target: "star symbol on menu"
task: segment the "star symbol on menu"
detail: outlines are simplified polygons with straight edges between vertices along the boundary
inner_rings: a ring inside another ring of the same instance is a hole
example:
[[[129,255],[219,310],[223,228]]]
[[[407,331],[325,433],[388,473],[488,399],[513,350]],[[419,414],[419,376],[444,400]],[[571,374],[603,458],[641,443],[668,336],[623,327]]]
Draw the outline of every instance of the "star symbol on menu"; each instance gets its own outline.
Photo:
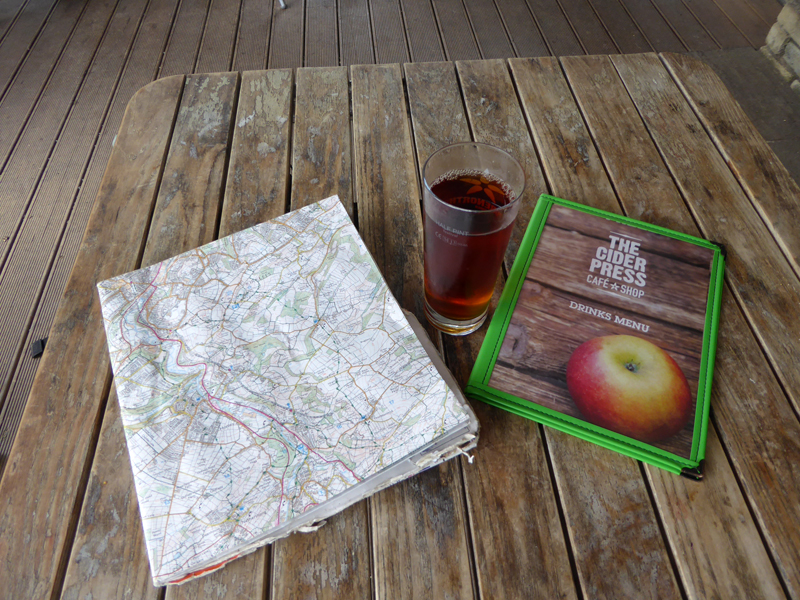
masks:
[[[616,283],[612,283],[611,287],[612,291],[618,291],[620,286],[615,282]]]

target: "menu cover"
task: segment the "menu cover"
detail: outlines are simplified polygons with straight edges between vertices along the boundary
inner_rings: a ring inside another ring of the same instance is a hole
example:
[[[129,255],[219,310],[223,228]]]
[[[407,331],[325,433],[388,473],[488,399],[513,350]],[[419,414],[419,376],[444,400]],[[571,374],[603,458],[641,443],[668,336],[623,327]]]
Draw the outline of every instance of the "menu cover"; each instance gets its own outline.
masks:
[[[704,457],[724,266],[723,249],[715,243],[543,194],[536,207],[466,388],[467,395],[673,472],[702,479],[701,461]]]
[[[453,378],[417,321],[402,311],[338,198],[332,197],[170,259],[97,284],[154,585],[178,583],[215,570],[231,560],[290,533],[316,528],[329,516],[383,488],[472,448],[477,441],[478,423]]]

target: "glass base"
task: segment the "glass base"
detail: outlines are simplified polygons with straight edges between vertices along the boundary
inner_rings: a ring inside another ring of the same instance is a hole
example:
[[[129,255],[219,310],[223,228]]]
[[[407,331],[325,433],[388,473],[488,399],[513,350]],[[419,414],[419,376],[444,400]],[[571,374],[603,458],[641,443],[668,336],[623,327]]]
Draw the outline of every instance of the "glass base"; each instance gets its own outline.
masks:
[[[424,306],[426,316],[429,322],[437,329],[447,334],[455,336],[461,336],[469,334],[479,329],[486,319],[488,312],[488,305],[481,315],[473,319],[458,321],[445,317],[439,314],[430,307],[426,298]]]

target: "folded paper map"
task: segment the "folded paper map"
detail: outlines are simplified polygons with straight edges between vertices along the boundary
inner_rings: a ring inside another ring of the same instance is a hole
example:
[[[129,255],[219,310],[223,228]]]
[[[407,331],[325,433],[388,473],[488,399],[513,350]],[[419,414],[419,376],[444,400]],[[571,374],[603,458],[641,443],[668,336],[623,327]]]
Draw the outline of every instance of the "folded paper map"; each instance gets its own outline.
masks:
[[[421,327],[405,317],[337,196],[332,197],[165,261],[97,284],[154,585],[183,582],[292,532],[317,526],[322,520],[378,490],[473,447],[479,425]]]

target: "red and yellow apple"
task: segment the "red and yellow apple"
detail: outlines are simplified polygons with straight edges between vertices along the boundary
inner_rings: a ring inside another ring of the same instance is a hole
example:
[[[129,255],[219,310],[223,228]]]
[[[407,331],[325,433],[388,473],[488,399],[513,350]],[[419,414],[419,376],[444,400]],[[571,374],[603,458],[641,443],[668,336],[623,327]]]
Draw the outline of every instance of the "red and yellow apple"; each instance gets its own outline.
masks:
[[[639,337],[627,335],[611,335],[591,339],[580,345],[572,354],[567,364],[566,377],[569,393],[583,416],[592,423],[638,440],[650,443],[661,441],[678,433],[688,421],[692,404],[688,383],[681,369],[671,356],[654,344]]]

